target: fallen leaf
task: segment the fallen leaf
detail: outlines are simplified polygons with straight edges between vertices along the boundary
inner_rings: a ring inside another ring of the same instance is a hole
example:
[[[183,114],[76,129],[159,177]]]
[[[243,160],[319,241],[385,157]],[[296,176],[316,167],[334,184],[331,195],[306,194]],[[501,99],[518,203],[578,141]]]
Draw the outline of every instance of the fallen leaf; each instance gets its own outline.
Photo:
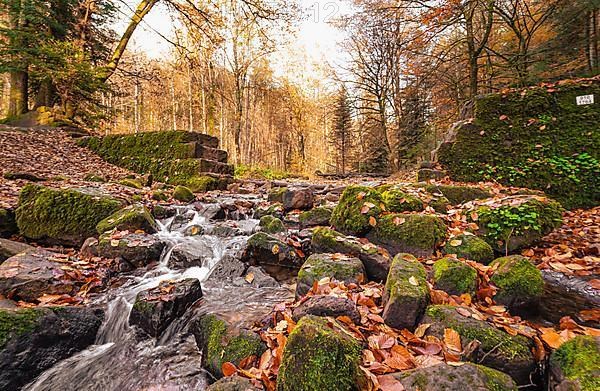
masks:
[[[377,224],[377,219],[376,221],[375,217],[371,216],[369,219],[369,225],[372,225],[370,226],[375,227]]]
[[[455,351],[456,352],[461,352],[462,350],[462,346],[461,341],[460,334],[454,330],[450,328],[446,328],[444,331],[444,342],[448,348]]]
[[[235,365],[230,362],[224,362],[222,366],[222,372],[225,377],[228,377],[234,375],[236,372],[237,374],[237,369]]]
[[[417,279],[415,276],[411,276],[409,279],[409,283],[414,286],[418,286],[419,284],[418,280]]]

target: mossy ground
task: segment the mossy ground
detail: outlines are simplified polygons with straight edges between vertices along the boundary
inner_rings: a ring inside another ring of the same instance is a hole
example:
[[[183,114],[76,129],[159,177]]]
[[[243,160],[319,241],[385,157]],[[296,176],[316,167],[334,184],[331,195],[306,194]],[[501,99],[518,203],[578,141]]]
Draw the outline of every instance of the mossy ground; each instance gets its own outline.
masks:
[[[525,257],[516,255],[506,257],[498,258],[489,265],[497,268],[491,278],[491,282],[495,284],[499,289],[495,297],[495,300],[508,305],[514,302],[527,301],[537,298],[542,294],[544,283],[540,271]]]
[[[470,266],[456,259],[446,257],[439,260],[438,259],[433,266],[435,288],[443,290],[450,294],[457,295],[465,293],[474,293],[477,287],[477,271]]]
[[[595,391],[600,390],[600,338],[596,338],[589,336],[579,336],[565,343],[551,355],[551,362],[559,366],[566,378],[573,381],[577,381],[581,387],[581,391]]]

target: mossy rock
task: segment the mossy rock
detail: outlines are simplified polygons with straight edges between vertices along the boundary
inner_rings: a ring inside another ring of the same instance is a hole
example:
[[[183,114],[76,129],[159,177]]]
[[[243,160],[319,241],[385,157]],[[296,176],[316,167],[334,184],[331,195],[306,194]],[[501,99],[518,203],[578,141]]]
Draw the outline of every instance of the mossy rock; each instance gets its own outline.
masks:
[[[422,200],[399,189],[395,188],[391,188],[382,192],[381,195],[383,201],[385,205],[386,210],[394,213],[409,212],[415,211],[416,212],[424,210],[424,204]]]
[[[308,211],[302,212],[299,216],[299,220],[300,226],[304,228],[308,227],[319,226],[324,226],[328,225],[332,215],[333,210],[331,208],[323,207],[317,207]]]
[[[197,323],[194,333],[197,342],[202,351],[202,357],[203,367],[217,378],[223,377],[222,366],[225,362],[230,362],[238,366],[243,359],[252,356],[260,357],[266,348],[258,335],[250,331],[233,329],[223,320],[213,314],[209,314],[201,317]]]
[[[278,218],[269,215],[261,217],[259,224],[263,231],[271,234],[284,232],[286,230],[285,226],[282,221]]]
[[[118,183],[124,186],[137,189],[142,189],[143,187],[142,183],[136,179],[128,178],[127,178],[120,180]]]
[[[10,310],[6,310],[0,309],[0,349],[2,349],[11,338],[17,338],[22,335],[32,331],[38,326],[40,319],[45,314],[45,310],[34,308],[22,308],[24,309]]]
[[[404,328],[413,329],[422,315],[430,300],[430,294],[426,279],[427,275],[424,267],[418,261],[415,257],[409,254],[399,254],[393,259],[384,289],[383,302],[384,310],[382,315],[386,324],[397,329],[402,329]]]
[[[527,258],[518,255],[514,255],[496,259],[489,265],[493,268],[497,268],[491,278],[491,282],[498,287],[498,291],[494,298],[494,300],[513,309],[525,307],[535,306],[543,292],[544,286],[544,282],[541,273]]]
[[[360,366],[362,349],[359,342],[345,332],[341,331],[337,322],[331,319],[307,315],[302,318],[289,336],[284,349],[282,361],[277,379],[277,391],[321,391],[325,390],[348,391],[359,391],[365,382]]]
[[[190,178],[186,183],[186,185],[192,192],[197,193],[202,193],[210,191],[219,190],[223,190],[227,188],[227,181],[218,179],[210,176],[202,176]]]
[[[0,208],[0,237],[8,237],[18,232],[17,224],[15,218],[15,214],[11,209]]]
[[[453,254],[460,258],[470,260],[487,265],[494,259],[494,252],[491,246],[484,240],[470,233],[464,233],[448,240],[444,248],[444,254]]]
[[[195,196],[193,192],[188,188],[184,186],[179,185],[174,189],[173,194],[173,198],[178,201],[184,202],[188,202],[188,203],[194,200]]]
[[[167,193],[167,192],[161,190],[157,190],[152,193],[152,199],[158,201],[168,201],[169,197],[169,196]]]
[[[429,202],[429,206],[434,209],[437,213],[440,213],[445,214],[452,205],[450,202],[446,197],[442,196],[436,196],[434,195],[432,199]]]
[[[404,252],[419,256],[428,256],[434,253],[436,249],[444,240],[446,236],[446,227],[442,219],[436,216],[430,215],[414,214],[410,215],[402,214],[389,214],[380,217],[376,221],[376,226],[367,236],[372,242],[381,245],[393,254]]]
[[[254,215],[254,219],[259,219],[265,216],[270,215],[281,219],[284,215],[283,211],[283,207],[280,203],[276,203],[267,207],[260,207],[256,208]]]
[[[475,353],[464,359],[490,367],[510,375],[519,385],[530,384],[530,377],[535,377],[537,365],[531,350],[533,346],[532,341],[520,335],[513,336],[502,330],[496,328],[487,322],[475,319],[473,317],[464,315],[473,311],[467,307],[460,307],[460,314],[456,307],[443,305],[434,305],[427,308],[422,323],[431,325],[427,330],[427,334],[443,339],[445,328],[451,328],[460,334],[462,346],[468,345],[472,341],[477,339],[480,343],[479,349]]]
[[[22,189],[19,199],[19,205],[16,211],[16,221],[22,235],[32,240],[45,240],[49,242],[55,242],[67,245],[80,245],[87,238],[96,234],[96,227],[98,223],[122,207],[121,201],[91,189],[54,189],[36,185],[27,185]]]
[[[247,378],[242,377],[238,375],[234,375],[232,376],[223,378],[212,384],[207,388],[207,391],[258,391],[263,389],[262,387],[260,388],[255,387],[251,381]]]
[[[372,227],[370,223],[371,217],[376,218],[382,211],[383,200],[379,192],[373,188],[361,186],[349,186],[343,193],[338,204],[334,210],[331,217],[331,224],[337,229],[343,233],[360,236],[365,234],[370,231]]]
[[[436,261],[433,267],[433,276],[435,288],[442,290],[452,295],[460,295],[466,293],[473,294],[477,288],[477,270],[470,266],[456,259],[447,257]]]
[[[577,336],[569,341],[565,342],[556,350],[552,354],[550,358],[550,386],[557,390],[592,391],[600,390],[600,337],[586,336]]]
[[[96,174],[87,174],[84,178],[85,181],[91,182],[95,182],[102,183],[106,182],[106,178],[100,175]]]
[[[270,190],[267,197],[269,202],[272,202],[283,203],[283,198],[284,194],[288,191],[287,187],[277,187],[279,188],[274,188]]]
[[[426,190],[432,194],[441,193],[453,205],[457,205],[479,199],[484,199],[492,197],[491,193],[478,187],[470,186],[437,185],[427,185]]]
[[[147,233],[153,233],[157,232],[157,224],[154,218],[148,209],[143,204],[134,204],[121,209],[97,224],[96,229],[99,234],[116,229],[119,231],[126,231],[134,232],[141,229]]]
[[[315,282],[327,277],[345,283],[361,283],[366,281],[365,269],[360,259],[337,253],[338,254],[314,254],[309,257],[299,270],[297,279],[296,296],[299,297],[304,296],[312,287]]]

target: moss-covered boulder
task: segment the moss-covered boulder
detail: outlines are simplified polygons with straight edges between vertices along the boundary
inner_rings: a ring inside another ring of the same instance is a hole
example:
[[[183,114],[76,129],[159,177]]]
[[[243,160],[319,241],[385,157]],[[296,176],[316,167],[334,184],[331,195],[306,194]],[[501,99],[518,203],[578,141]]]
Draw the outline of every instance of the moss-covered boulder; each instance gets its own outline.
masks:
[[[593,391],[600,390],[600,337],[584,336],[579,336],[571,340],[562,344],[557,350],[553,352],[550,358],[549,385],[549,389],[554,390]]]
[[[372,222],[382,211],[383,201],[380,194],[377,189],[361,186],[349,186],[343,193],[338,204],[334,210],[331,217],[331,223],[335,228],[343,233],[360,236],[366,234],[372,227]]]
[[[162,252],[166,245],[166,243],[159,239],[157,236],[143,233],[125,233],[114,231],[107,231],[96,240],[93,237],[89,243],[87,240],[82,249],[83,254],[87,249],[94,256],[110,259],[118,259],[120,263],[118,267],[119,271],[129,271],[135,268],[141,268],[153,263],[159,262]]]
[[[434,184],[436,185],[428,185],[426,188],[427,191],[434,194],[441,193],[453,205],[458,205],[467,202],[479,199],[484,199],[492,197],[491,193],[478,187],[472,186],[441,185]]]
[[[271,234],[283,232],[286,230],[285,226],[282,221],[278,218],[269,215],[261,217],[259,224],[263,231]]]
[[[324,278],[329,278],[346,283],[361,283],[366,281],[366,277],[363,263],[357,258],[338,253],[336,254],[314,254],[310,256],[302,266],[298,274],[296,292],[297,297],[305,296],[312,287],[314,283]]]
[[[185,184],[192,192],[197,193],[202,193],[210,191],[219,190],[226,190],[229,180],[217,178],[206,175],[204,176],[198,176],[190,178]]]
[[[195,196],[193,192],[187,187],[179,185],[174,188],[173,193],[173,198],[178,201],[185,202],[189,203],[195,199]]]
[[[270,190],[267,196],[268,201],[270,202],[283,203],[283,196],[287,190],[287,188],[285,187],[277,187]]]
[[[193,328],[193,332],[199,347],[202,352],[202,365],[214,376],[218,379],[223,376],[222,367],[225,362],[230,362],[237,366],[242,360],[251,356],[260,357],[266,348],[258,335],[250,331],[237,329],[229,326],[226,321],[213,314],[209,314],[203,316],[198,320]]]
[[[265,216],[270,215],[282,219],[284,216],[283,207],[280,203],[276,203],[268,206],[260,206],[256,208],[253,216],[255,219],[259,219]]]
[[[494,252],[491,246],[484,240],[470,233],[465,233],[452,238],[446,242],[444,249],[444,253],[450,255],[455,255],[459,258],[470,260],[487,265],[494,259]]]
[[[382,192],[381,196],[387,211],[398,213],[405,212],[420,211],[424,210],[424,202],[416,196],[407,193],[398,188],[392,187]]]
[[[507,306],[512,309],[516,309],[528,307],[530,310],[534,308],[543,292],[544,286],[544,282],[541,273],[526,257],[516,255],[496,259],[489,265],[495,269],[490,281],[499,288],[494,298],[494,300]]]
[[[244,263],[255,266],[261,266],[272,276],[281,281],[287,279],[297,271],[302,265],[303,259],[294,248],[275,237],[263,232],[258,232],[249,238],[244,252],[241,259]]]
[[[120,180],[118,183],[124,186],[137,189],[142,189],[143,187],[142,183],[136,179],[128,178],[127,178]]]
[[[427,330],[427,334],[443,339],[445,329],[451,328],[460,334],[463,347],[468,345],[472,341],[477,339],[480,343],[478,350],[464,359],[490,367],[510,375],[519,385],[530,384],[531,379],[536,379],[535,373],[537,366],[531,350],[533,346],[532,341],[520,335],[513,336],[504,331],[498,329],[489,323],[465,315],[472,314],[473,310],[467,307],[458,307],[439,305],[427,307],[422,323],[431,325]]]
[[[518,391],[517,386],[512,378],[504,373],[484,366],[470,363],[463,363],[459,366],[451,365],[445,363],[441,363],[436,365],[397,373],[392,375],[403,385],[406,391],[463,391],[467,390],[488,391]]]
[[[147,233],[153,233],[157,232],[157,225],[155,219],[147,208],[141,204],[136,204],[125,207],[99,222],[96,227],[98,234],[113,230],[134,232],[135,231],[141,230]]]
[[[442,219],[436,216],[430,215],[415,214],[411,215],[399,214],[389,214],[379,217],[376,221],[376,225],[367,236],[372,242],[380,245],[389,251],[394,254],[403,252],[412,254],[418,256],[428,256],[434,253],[437,247],[442,244],[446,236],[446,227]]]
[[[8,237],[18,232],[18,228],[15,220],[15,216],[14,211],[6,208],[0,208],[0,237]]]
[[[493,201],[480,205],[468,213],[470,220],[478,225],[479,229],[477,233],[493,247],[495,251],[502,253],[512,253],[532,245],[544,236],[561,226],[563,209],[559,203],[542,197],[524,195],[507,197],[499,201]]]
[[[96,234],[96,227],[98,223],[122,207],[122,203],[118,200],[100,192],[95,189],[56,189],[35,185],[27,185],[21,190],[18,207],[16,211],[16,220],[21,234],[29,239],[40,240],[68,245],[81,245],[86,238]]]
[[[433,267],[433,276],[435,288],[442,290],[452,295],[460,295],[465,293],[469,293],[473,294],[476,290],[477,286],[477,271],[472,267],[456,259],[447,257],[436,261]]]
[[[359,391],[364,383],[364,376],[359,368],[362,348],[358,342],[346,332],[340,331],[340,326],[333,320],[309,315],[302,318],[289,336],[284,350],[283,357],[277,380],[277,391],[321,391],[325,390],[348,391]]]
[[[299,216],[299,222],[301,227],[304,228],[318,226],[328,226],[330,221],[333,209],[325,207],[317,207],[308,211],[302,212]]]
[[[427,277],[425,269],[418,261],[415,257],[409,254],[399,254],[393,259],[384,290],[383,303],[384,307],[383,318],[386,324],[397,329],[402,329],[404,328],[413,329],[422,315],[430,301],[430,293],[426,278]]]

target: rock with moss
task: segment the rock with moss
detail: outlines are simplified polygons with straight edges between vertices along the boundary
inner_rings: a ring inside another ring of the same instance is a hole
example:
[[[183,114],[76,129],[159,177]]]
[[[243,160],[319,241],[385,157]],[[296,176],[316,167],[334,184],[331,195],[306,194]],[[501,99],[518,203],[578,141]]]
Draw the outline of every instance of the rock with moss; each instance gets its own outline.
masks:
[[[241,258],[243,262],[253,266],[262,266],[268,273],[279,281],[285,280],[295,274],[298,269],[302,266],[303,260],[298,254],[294,248],[275,237],[263,232],[258,232],[249,238],[244,252]]]
[[[154,190],[152,194],[152,199],[158,201],[168,201],[169,197],[168,193],[164,191],[160,190]]]
[[[122,209],[116,212],[99,222],[96,227],[98,234],[113,230],[134,232],[140,230],[149,233],[157,233],[157,224],[154,218],[148,209],[143,204],[133,204]]]
[[[369,232],[372,228],[371,221],[378,217],[382,211],[381,205],[383,205],[383,201],[381,195],[377,189],[361,186],[349,186],[343,193],[338,204],[332,213],[331,224],[338,230],[344,233],[354,235],[361,236]]]
[[[233,375],[235,376],[226,377],[219,380],[208,387],[206,391],[258,391],[262,390],[262,386],[261,388],[256,387],[249,379],[237,375]]]
[[[536,364],[532,351],[533,344],[531,340],[519,335],[513,336],[484,321],[466,315],[474,313],[470,307],[457,307],[441,305],[435,305],[428,307],[422,320],[422,324],[431,324],[426,333],[443,339],[445,330],[449,328],[454,330],[460,334],[463,348],[475,340],[479,341],[479,348],[467,357],[463,357],[464,360],[478,363],[505,373],[512,377],[518,385],[526,385],[537,379]]]
[[[516,255],[496,259],[490,265],[495,270],[491,278],[491,282],[498,287],[494,300],[514,310],[525,308],[529,310],[536,307],[544,288],[544,282],[540,271],[525,257]]]
[[[214,376],[218,379],[223,376],[222,367],[226,361],[238,366],[241,361],[251,356],[260,357],[266,348],[259,336],[251,331],[230,326],[226,321],[219,316],[214,314],[208,314],[202,316],[198,319],[193,327],[193,332],[199,347],[202,352],[202,365]]]
[[[186,186],[194,193],[202,193],[217,190],[223,190],[227,188],[228,182],[227,180],[213,177],[206,175],[191,178],[186,182]]]
[[[277,218],[282,219],[284,216],[283,208],[281,204],[277,203],[267,206],[261,206],[257,207],[254,213],[254,218],[259,219],[265,216],[270,215]]]
[[[103,311],[82,307],[56,307],[51,309],[47,308],[16,309],[12,310],[0,309],[0,368],[0,390],[17,390],[36,378],[39,374],[65,359],[93,344],[104,317]]]
[[[445,363],[441,363],[433,366],[425,367],[397,373],[391,375],[400,382],[406,391],[461,391],[466,390],[489,391],[518,391],[517,386],[512,378],[504,373],[484,366],[470,363],[463,363],[459,366],[449,365]]]
[[[381,196],[386,210],[394,213],[409,212],[418,212],[424,210],[424,202],[416,196],[407,193],[398,188],[393,187],[381,192]]]
[[[14,211],[4,208],[0,208],[0,237],[8,237],[18,232],[18,228],[16,223]]]
[[[419,169],[417,175],[417,180],[420,182],[426,182],[432,180],[441,180],[447,175],[446,172],[440,170],[434,169],[422,168],[424,169]]]
[[[118,183],[121,185],[132,188],[137,189],[142,189],[143,187],[142,183],[139,180],[131,178],[127,178],[120,180]]]
[[[314,205],[314,195],[313,191],[309,188],[294,188],[288,187],[282,196],[282,203],[284,211],[288,212],[294,210],[310,210]]]
[[[427,185],[426,190],[431,193],[441,193],[453,205],[459,205],[473,200],[484,199],[492,197],[491,193],[478,187],[472,186],[441,185]]]
[[[309,315],[302,318],[289,336],[285,347],[277,381],[277,391],[319,391],[326,390],[349,391],[358,391],[365,382],[362,372],[359,367],[362,348],[358,342],[346,332],[341,331],[340,326],[336,321],[325,318]]]
[[[86,238],[96,234],[96,227],[98,223],[120,209],[123,205],[120,201],[93,188],[63,189],[56,189],[35,185],[27,185],[21,190],[18,207],[16,211],[16,220],[21,234],[29,239],[76,246],[81,245]]]
[[[336,318],[340,316],[346,316],[352,320],[355,324],[359,324],[361,320],[361,315],[357,308],[356,304],[351,300],[347,298],[327,295],[314,295],[316,296],[311,296],[294,308],[292,315],[293,320],[297,322],[298,320],[307,315],[323,316]]]
[[[477,288],[477,271],[472,267],[464,263],[457,259],[447,257],[436,261],[433,267],[433,276],[435,288],[446,292],[452,295],[460,295],[466,293],[474,294]]]
[[[269,215],[263,216],[260,220],[259,225],[265,233],[266,232],[272,234],[284,232],[286,229],[282,221],[278,218]]]
[[[135,268],[141,268],[159,261],[166,244],[156,236],[142,233],[124,233],[116,231],[108,231],[101,235],[97,240],[94,238],[86,242],[82,248],[84,254],[88,251],[94,256],[110,259],[119,259],[119,271],[129,271]]]
[[[363,263],[357,258],[338,253],[334,254],[314,254],[310,256],[302,266],[298,274],[296,293],[297,298],[303,296],[312,288],[314,283],[324,278],[330,278],[347,284],[352,283],[358,284],[366,281],[366,277]]]
[[[404,329],[402,328],[414,329],[430,301],[430,293],[426,278],[427,277],[425,269],[418,261],[415,257],[409,254],[399,254],[393,259],[385,286],[383,298],[383,302],[384,310],[382,316],[386,324],[397,329]]]
[[[102,183],[106,182],[106,178],[105,177],[98,174],[90,173],[91,174],[87,174],[84,178],[85,181],[91,182],[95,182]]]
[[[470,221],[475,222],[479,227],[477,234],[489,243],[496,252],[503,253],[513,253],[525,248],[529,247],[561,225],[563,210],[559,203],[542,197],[528,196],[509,196],[498,202],[494,201],[477,207],[467,213]]]
[[[328,226],[331,218],[332,213],[333,209],[326,207],[317,207],[308,211],[302,212],[299,216],[299,222],[301,227],[304,228],[318,226]]]
[[[444,253],[450,255],[455,255],[459,258],[470,260],[486,265],[490,263],[494,258],[494,252],[491,246],[484,240],[470,233],[465,233],[454,237],[447,241],[444,247]]]
[[[366,236],[369,240],[383,247],[393,254],[404,252],[412,254],[416,256],[428,256],[434,253],[438,246],[445,240],[446,234],[446,227],[442,219],[436,216],[416,214],[409,215],[403,214],[390,214],[379,217],[376,221],[376,224],[372,231]]]
[[[173,193],[173,198],[178,201],[183,202],[189,203],[195,199],[195,196],[193,192],[187,187],[179,185],[174,188]]]
[[[282,204],[283,202],[283,196],[287,190],[287,187],[277,187],[272,189],[271,189],[268,194],[267,198],[269,202],[273,202]]]
[[[586,336],[577,336],[569,341],[565,342],[556,350],[552,354],[550,358],[549,375],[549,389],[554,390],[595,391],[600,390],[600,337]]]

